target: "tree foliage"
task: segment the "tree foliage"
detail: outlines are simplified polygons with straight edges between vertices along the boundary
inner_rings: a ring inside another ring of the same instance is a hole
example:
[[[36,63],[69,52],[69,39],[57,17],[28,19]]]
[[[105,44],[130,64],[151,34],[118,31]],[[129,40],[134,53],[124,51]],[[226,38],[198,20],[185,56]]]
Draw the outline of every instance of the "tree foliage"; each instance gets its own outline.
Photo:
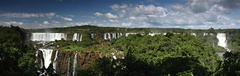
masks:
[[[0,29],[0,35],[1,33],[0,40],[0,55],[1,53],[0,60],[0,71],[1,71],[0,75],[4,76],[9,75],[34,75],[35,70],[34,65],[35,54],[33,46],[26,44],[25,40],[26,38],[26,34],[24,30],[16,26],[4,27],[1,26]]]
[[[111,58],[103,58],[96,60],[96,61],[93,66],[92,71],[94,70],[97,75],[102,76],[107,76],[105,75],[112,76],[158,76],[173,75],[171,76],[180,75],[190,75],[188,76],[194,75],[201,76],[212,75],[214,71],[215,72],[218,65],[218,61],[220,61],[220,58],[216,55],[213,47],[207,44],[201,39],[193,36],[189,34],[178,35],[176,34],[168,33],[165,35],[157,35],[153,36],[137,34],[138,35],[130,35],[127,37],[122,37],[119,39],[113,40],[106,46],[104,47],[109,47],[114,48],[119,51],[123,51],[125,55],[125,59],[121,59],[115,60],[110,57]]]

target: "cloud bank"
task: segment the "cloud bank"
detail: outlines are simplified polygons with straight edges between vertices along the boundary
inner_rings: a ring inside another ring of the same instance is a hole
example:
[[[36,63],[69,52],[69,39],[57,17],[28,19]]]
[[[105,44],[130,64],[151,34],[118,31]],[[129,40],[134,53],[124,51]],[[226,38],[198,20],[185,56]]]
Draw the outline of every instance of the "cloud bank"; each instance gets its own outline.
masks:
[[[109,24],[109,26],[114,25],[112,26],[135,27],[154,27],[167,28],[171,27],[175,28],[182,28],[203,29],[207,29],[211,27],[216,28],[231,28],[235,27],[239,28],[240,20],[239,18],[236,18],[232,17],[240,14],[239,8],[240,6],[240,1],[238,0],[231,0],[233,1],[227,0],[187,0],[185,4],[181,4],[177,3],[173,4],[170,4],[166,6],[156,5],[151,4],[149,5],[143,5],[121,4],[114,4],[109,7],[113,10],[106,12],[96,12],[94,15],[97,17],[101,17],[106,16],[107,20],[114,23]],[[101,14],[107,12],[108,16],[105,14]],[[116,14],[118,14],[113,16],[114,12]],[[238,11],[237,12],[239,13],[232,13],[234,12]],[[117,21],[113,21],[113,19],[115,20]]]
[[[207,29],[212,27],[215,28],[239,28],[240,22],[240,0],[181,0],[175,3],[159,4],[162,1],[152,0],[146,0],[151,3],[147,4],[143,3],[135,4],[127,3],[113,4],[106,7],[111,10],[101,9],[93,11],[95,12],[90,12],[90,15],[82,16],[83,17],[76,16],[69,14],[59,15],[61,14],[53,12],[45,13],[4,13],[0,14],[0,17],[5,19],[0,20],[0,25],[15,25],[20,26],[26,28],[37,28],[60,27],[65,27],[79,25],[89,25],[87,24],[94,25],[102,26],[121,27],[146,27],[169,28],[180,28],[203,29]],[[16,18],[29,19],[33,19],[33,22],[25,21],[15,20]],[[59,0],[57,1],[63,1]]]

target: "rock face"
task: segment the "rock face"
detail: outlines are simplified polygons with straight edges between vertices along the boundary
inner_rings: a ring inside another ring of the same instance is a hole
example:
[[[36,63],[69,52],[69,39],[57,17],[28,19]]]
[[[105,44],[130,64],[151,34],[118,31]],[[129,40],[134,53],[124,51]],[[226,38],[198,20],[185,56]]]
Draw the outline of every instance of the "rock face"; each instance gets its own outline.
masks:
[[[39,72],[39,74],[44,75],[48,75],[53,74],[61,76],[77,76],[77,70],[81,68],[87,68],[89,66],[89,62],[93,61],[95,59],[99,58],[100,54],[101,53],[83,53],[71,51],[62,51],[52,50],[51,56],[47,59],[44,57],[46,53],[42,53],[44,52],[42,50],[38,50],[37,53],[37,62],[39,69],[44,70],[44,71]],[[48,49],[47,52],[50,52]],[[47,66],[48,64],[48,68]]]

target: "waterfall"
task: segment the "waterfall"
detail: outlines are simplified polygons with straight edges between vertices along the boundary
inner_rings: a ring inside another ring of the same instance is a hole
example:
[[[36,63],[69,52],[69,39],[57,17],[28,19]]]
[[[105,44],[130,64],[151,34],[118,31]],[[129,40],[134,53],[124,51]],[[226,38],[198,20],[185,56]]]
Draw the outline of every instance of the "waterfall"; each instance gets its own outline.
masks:
[[[82,33],[80,36],[80,41],[82,41]]]
[[[112,38],[113,34],[114,33],[110,34],[112,33],[104,33],[104,40],[110,40]]]
[[[107,35],[108,34],[104,33],[104,40],[107,40]]]
[[[80,41],[79,34],[78,33],[74,33],[73,36],[73,41],[76,41],[74,40],[79,41]]]
[[[153,36],[156,34],[154,33],[150,33],[147,35]]]
[[[91,34],[91,38],[93,39],[94,38],[94,34],[92,32]]]
[[[68,65],[67,76],[71,76],[70,73],[70,57],[68,60]]]
[[[41,59],[41,68],[45,67],[44,66],[43,59]]]
[[[117,37],[115,38],[120,38],[120,33],[116,33],[116,35]]]
[[[119,37],[117,38],[119,38],[124,34],[120,33],[119,33]]]
[[[136,33],[125,33],[125,35],[126,37],[130,35],[131,34],[138,34]]]
[[[44,60],[44,67],[47,69],[49,66],[51,62],[51,58],[53,50],[54,49],[40,49],[38,50],[42,51],[43,56]]]
[[[217,33],[218,45],[224,48],[228,51],[229,51],[231,50],[227,48],[227,44],[226,35],[225,33]]]
[[[203,33],[203,37],[204,36],[208,35],[208,33]]]
[[[126,33],[125,36],[127,37],[129,34],[130,33]]]
[[[117,37],[116,38],[116,33],[112,33],[112,38],[116,39]]]
[[[74,58],[73,68],[73,72],[72,76],[76,76],[77,74],[76,73],[77,61],[77,53],[76,51]]]
[[[74,33],[73,38],[72,40],[75,41],[76,40],[77,41],[81,41],[81,36],[83,36],[77,33]]]
[[[168,33],[163,33],[163,35],[166,35]]]
[[[56,75],[56,68],[57,60],[56,62],[58,55],[58,51],[56,51],[54,61],[53,62],[53,66],[54,72]]]
[[[63,33],[32,33],[31,40],[32,41],[50,41],[61,40],[62,38],[66,40],[67,39],[67,35]]]
[[[108,34],[108,38],[110,41],[111,37],[111,34],[109,32]]]
[[[196,33],[192,33],[190,34],[196,37]]]
[[[38,52],[37,50],[35,55],[36,59],[35,63],[38,63]]]

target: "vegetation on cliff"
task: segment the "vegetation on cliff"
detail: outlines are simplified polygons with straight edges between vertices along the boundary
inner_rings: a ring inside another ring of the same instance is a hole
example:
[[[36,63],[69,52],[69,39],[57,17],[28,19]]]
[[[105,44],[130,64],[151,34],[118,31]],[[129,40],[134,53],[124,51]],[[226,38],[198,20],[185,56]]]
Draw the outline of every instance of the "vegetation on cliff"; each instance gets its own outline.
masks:
[[[84,68],[80,68],[77,75],[104,76],[170,76],[190,76],[194,75],[199,76],[207,76],[211,75],[216,76],[233,76],[240,75],[240,66],[238,61],[240,57],[239,51],[238,44],[240,40],[238,31],[233,29],[231,30],[217,30],[212,29],[206,30],[175,29],[165,28],[167,29],[149,28],[118,28],[108,27],[86,26],[74,26],[76,27],[62,28],[56,28],[50,29],[55,32],[74,33],[76,32],[83,33],[83,41],[79,42],[70,40],[63,40],[55,41],[53,45],[58,45],[60,50],[62,51],[62,55],[71,57],[75,54],[72,53],[76,51],[79,53],[79,56],[84,56],[83,60],[95,55],[94,53],[100,53],[100,58],[93,60],[94,59],[89,59],[90,62],[81,62],[81,64],[89,64],[84,66]],[[0,71],[1,71],[0,75],[35,76],[37,75],[36,71],[35,56],[35,50],[31,44],[26,42],[25,39],[26,30],[14,26],[6,27],[0,26],[0,32],[1,36],[0,37]],[[231,48],[235,52],[228,52],[224,54],[224,60],[220,60],[215,51],[223,51],[224,48],[217,46],[217,41],[215,33],[220,32],[228,32],[228,38]],[[105,33],[107,32],[140,32],[144,34],[130,35],[127,37],[122,37],[118,39],[109,40],[105,40],[101,39],[101,35],[96,35],[96,38],[91,38],[91,33]],[[169,32],[165,35],[159,35],[151,36],[145,34],[149,32]],[[117,55],[123,55],[124,59],[121,58],[121,56],[117,56],[118,59],[114,59],[111,53],[117,51],[122,53]],[[213,33],[213,35],[204,36],[200,35],[204,32]],[[191,32],[197,32],[197,37],[191,35]],[[33,31],[42,31],[42,29],[38,30],[27,30],[28,32]],[[58,57],[64,60],[69,61],[63,57]],[[182,33],[180,34],[172,34],[175,32]],[[63,64],[58,64],[59,66],[63,66]],[[83,53],[88,53],[88,56]],[[62,63],[66,63],[63,60]],[[72,56],[66,54],[68,53]],[[66,69],[66,64],[64,68]],[[92,56],[89,53],[93,54]]]
[[[217,70],[218,62],[220,59],[215,53],[214,48],[205,43],[202,39],[195,37],[189,34],[177,35],[178,34],[175,35],[171,33],[167,33],[167,35],[158,35],[154,36],[144,35],[137,34],[139,35],[131,35],[127,37],[122,37],[119,39],[114,40],[107,44],[105,47],[109,47],[114,48],[119,51],[123,51],[126,56],[125,59],[121,59],[115,60],[110,57],[109,57],[98,59],[93,64],[91,70],[97,74],[95,75],[106,76],[106,75],[115,76],[113,75],[120,76],[130,75],[139,76],[151,76],[161,75],[159,76],[166,75],[183,75],[187,74],[192,75],[199,75],[201,76],[210,75]]]

